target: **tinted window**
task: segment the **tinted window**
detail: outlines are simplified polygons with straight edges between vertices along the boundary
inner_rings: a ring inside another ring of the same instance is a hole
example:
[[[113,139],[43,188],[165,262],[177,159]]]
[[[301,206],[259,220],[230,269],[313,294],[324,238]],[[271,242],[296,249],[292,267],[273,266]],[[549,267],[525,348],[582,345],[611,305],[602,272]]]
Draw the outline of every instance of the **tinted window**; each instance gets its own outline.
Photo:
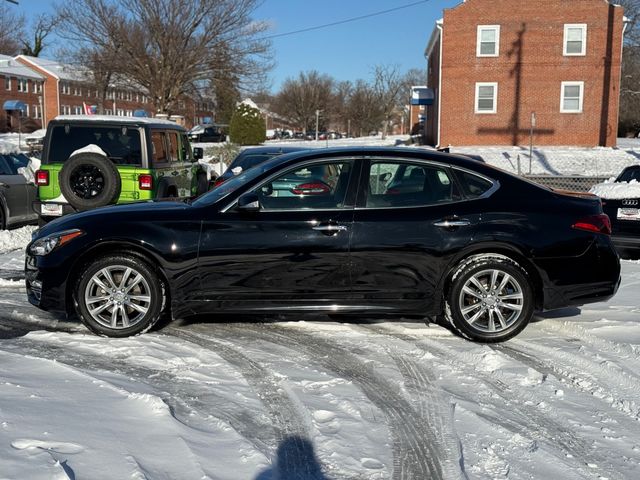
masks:
[[[168,154],[166,149],[165,136],[165,132],[153,131],[151,132],[152,152],[152,159],[154,164],[159,163],[166,163],[169,161]]]
[[[180,159],[179,154],[178,136],[177,132],[167,132],[168,145],[169,149],[170,157],[173,162],[177,162],[181,161],[181,157]]]
[[[191,161],[192,155],[190,144],[188,140],[187,135],[183,132],[180,136],[181,144],[181,148],[182,154],[184,161]]]
[[[640,169],[636,168],[632,168],[630,169],[626,169],[619,177],[616,181],[621,182],[629,182],[633,180],[640,182]]]
[[[18,169],[26,167],[29,163],[29,159],[26,155],[17,153],[15,154],[7,154],[3,156],[6,162],[11,173],[17,175],[18,173]]]
[[[49,148],[48,163],[60,163],[66,161],[75,151],[92,144],[100,147],[115,164],[137,165],[141,163],[142,155],[139,129],[117,126],[112,127],[60,125],[53,128]]]
[[[423,164],[415,164],[400,162],[373,162],[369,168],[368,189],[366,201],[366,208],[421,206],[452,201],[461,199],[447,169],[443,167]]]
[[[14,174],[9,166],[9,164],[6,159],[4,155],[0,155],[0,175],[12,175]]]
[[[351,171],[351,164],[347,162],[339,163],[325,163],[296,168],[288,171],[275,179],[263,185],[256,190],[263,210],[324,209],[334,209],[343,207]]]
[[[457,171],[456,173],[460,181],[462,190],[467,198],[476,198],[487,192],[493,185],[490,181],[471,173],[463,171]]]

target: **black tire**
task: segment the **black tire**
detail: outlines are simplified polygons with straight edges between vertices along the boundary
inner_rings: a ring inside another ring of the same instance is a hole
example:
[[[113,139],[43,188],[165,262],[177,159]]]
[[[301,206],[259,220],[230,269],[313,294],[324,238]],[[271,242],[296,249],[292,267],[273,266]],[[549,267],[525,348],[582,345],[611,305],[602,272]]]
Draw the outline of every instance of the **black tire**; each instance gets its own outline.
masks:
[[[98,335],[112,337],[125,337],[141,334],[152,328],[161,317],[165,301],[163,285],[153,268],[140,258],[128,255],[113,255],[103,257],[85,266],[76,283],[73,293],[77,314],[83,323],[92,331]],[[113,285],[109,285],[107,278],[102,272],[108,270],[112,276]],[[104,286],[118,287],[107,292],[98,285],[101,281]],[[124,320],[125,316],[132,322],[128,326]],[[146,312],[133,308],[133,303]],[[127,269],[132,270],[128,277],[125,273]],[[149,301],[140,301],[142,297],[149,298]],[[104,307],[99,313],[95,313],[100,307]],[[115,325],[111,323],[115,315]],[[94,301],[99,297],[105,300]],[[138,281],[138,275],[143,279]],[[136,279],[138,283],[132,286]],[[90,306],[95,306],[90,312]]]
[[[511,259],[500,255],[480,255],[463,261],[455,271],[447,299],[446,314],[449,321],[460,334],[471,340],[487,343],[492,343],[504,341],[515,336],[525,328],[531,319],[534,311],[534,292],[532,283],[526,271]]]
[[[87,152],[72,156],[64,164],[59,175],[59,182],[62,193],[69,203],[78,210],[87,210],[115,203],[120,196],[121,188],[121,178],[116,166],[107,158],[99,154]]]
[[[1,201],[0,204],[0,230],[4,230],[6,228],[5,217],[4,206]]]
[[[199,196],[205,193],[209,190],[209,182],[208,182],[206,173],[200,171],[197,175],[197,183],[196,196]]]

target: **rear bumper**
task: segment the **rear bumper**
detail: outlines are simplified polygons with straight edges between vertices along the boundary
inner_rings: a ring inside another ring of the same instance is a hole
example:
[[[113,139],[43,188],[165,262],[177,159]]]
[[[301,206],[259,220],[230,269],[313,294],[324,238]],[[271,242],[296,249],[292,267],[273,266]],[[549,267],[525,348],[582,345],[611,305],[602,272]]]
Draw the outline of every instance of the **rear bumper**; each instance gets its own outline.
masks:
[[[617,235],[612,236],[612,240],[614,244],[617,249],[626,250],[640,250],[640,236],[634,237],[631,236]]]
[[[39,217],[48,222],[57,218],[61,218],[58,216],[43,216],[41,213],[41,205],[44,203],[49,204],[62,205],[62,216],[79,212],[76,208],[71,205],[67,203],[51,202],[42,202],[38,200],[33,202],[32,203],[32,209]]]

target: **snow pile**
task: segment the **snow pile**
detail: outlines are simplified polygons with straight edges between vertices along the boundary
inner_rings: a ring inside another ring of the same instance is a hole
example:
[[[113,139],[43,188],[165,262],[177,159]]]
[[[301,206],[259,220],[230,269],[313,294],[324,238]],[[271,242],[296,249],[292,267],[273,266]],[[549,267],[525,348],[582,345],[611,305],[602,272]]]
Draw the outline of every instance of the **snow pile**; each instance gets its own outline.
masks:
[[[617,199],[640,198],[640,183],[636,180],[632,180],[629,182],[614,182],[610,181],[595,185],[591,188],[590,192],[602,198],[609,199]]]
[[[25,178],[28,183],[35,183],[35,172],[40,169],[41,163],[40,159],[34,157],[30,157],[30,161],[26,168],[22,168],[18,170]]]
[[[4,154],[15,153],[20,151],[20,140],[24,141],[25,135],[20,135],[16,133],[8,133],[0,135],[0,154]]]
[[[224,164],[220,162],[211,163],[211,160],[213,160],[213,157],[210,157],[199,160],[199,165],[203,166],[207,173],[207,179],[210,180],[213,178],[216,178],[222,174],[226,168]]]
[[[24,249],[31,240],[31,236],[36,227],[32,226],[26,226],[21,228],[13,230],[0,230],[0,254],[4,254],[13,250]]]
[[[101,155],[107,158],[107,154],[97,145],[93,144],[90,144],[77,150],[73,152],[70,156],[71,157],[78,154],[85,153],[93,153]]]

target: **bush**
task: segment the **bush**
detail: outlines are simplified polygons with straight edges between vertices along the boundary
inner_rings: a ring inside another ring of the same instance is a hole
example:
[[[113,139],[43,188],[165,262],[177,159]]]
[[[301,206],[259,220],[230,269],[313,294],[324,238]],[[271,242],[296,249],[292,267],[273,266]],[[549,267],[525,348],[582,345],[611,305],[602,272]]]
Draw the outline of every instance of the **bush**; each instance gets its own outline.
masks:
[[[231,142],[241,145],[257,145],[263,143],[266,138],[266,125],[260,111],[245,104],[240,104],[232,115],[229,128],[229,133]]]

